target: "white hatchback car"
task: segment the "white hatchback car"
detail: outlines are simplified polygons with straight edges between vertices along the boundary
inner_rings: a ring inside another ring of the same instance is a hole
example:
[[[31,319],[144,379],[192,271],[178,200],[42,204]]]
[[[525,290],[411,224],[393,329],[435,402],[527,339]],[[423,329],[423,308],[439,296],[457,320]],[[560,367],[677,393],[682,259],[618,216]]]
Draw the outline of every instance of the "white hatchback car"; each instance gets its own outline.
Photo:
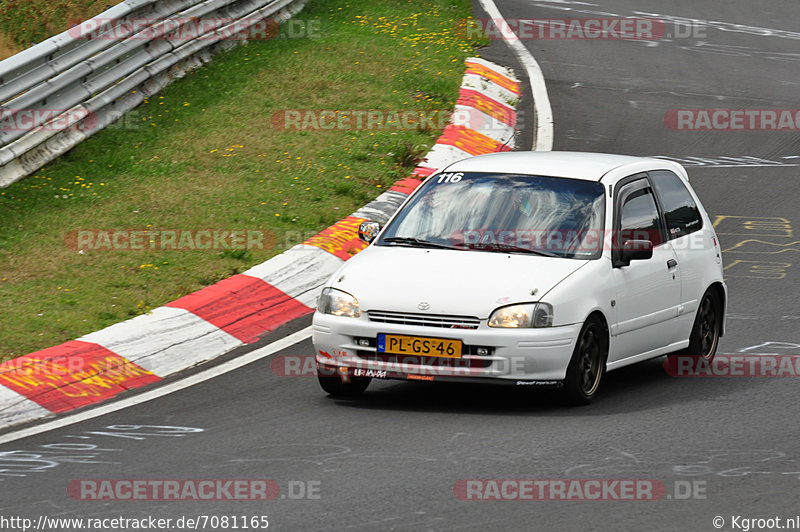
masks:
[[[375,221],[362,224],[359,236],[372,244],[343,265],[324,286],[313,321],[313,339],[321,388],[333,395],[362,394],[372,378],[431,381],[448,380],[488,381],[523,386],[557,386],[571,404],[588,404],[596,394],[604,372],[676,351],[712,359],[724,329],[727,298],[719,243],[710,220],[679,163],[659,159],[576,152],[511,152],[464,159],[425,180],[382,229]]]

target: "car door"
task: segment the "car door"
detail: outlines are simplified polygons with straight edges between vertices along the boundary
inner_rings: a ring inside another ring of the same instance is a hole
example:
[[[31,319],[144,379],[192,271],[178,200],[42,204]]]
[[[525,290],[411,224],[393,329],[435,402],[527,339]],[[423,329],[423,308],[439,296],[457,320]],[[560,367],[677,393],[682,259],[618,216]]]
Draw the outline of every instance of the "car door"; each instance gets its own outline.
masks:
[[[613,265],[612,274],[616,290],[615,309],[615,318],[611,328],[615,348],[609,354],[609,362],[614,362],[641,355],[666,346],[673,342],[675,337],[675,323],[680,302],[681,284],[676,255],[664,232],[662,218],[655,196],[646,175],[642,174],[625,179],[616,188],[612,262],[615,263],[623,244],[627,240],[650,240],[653,245],[652,258],[631,261],[629,265]]]
[[[703,220],[696,203],[681,178],[670,170],[658,170],[649,172],[649,177],[664,216],[667,237],[676,255],[681,278],[681,299],[679,309],[679,322],[677,339],[688,339],[691,332],[695,314],[706,287],[704,283],[704,272],[715,260],[716,250],[712,237],[707,234],[708,228],[704,227]]]

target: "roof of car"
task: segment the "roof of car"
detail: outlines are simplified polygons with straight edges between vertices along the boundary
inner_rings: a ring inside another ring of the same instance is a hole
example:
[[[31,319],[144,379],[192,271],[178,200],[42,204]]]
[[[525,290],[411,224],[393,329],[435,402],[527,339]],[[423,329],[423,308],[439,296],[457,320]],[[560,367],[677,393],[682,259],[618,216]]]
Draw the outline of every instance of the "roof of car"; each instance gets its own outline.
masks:
[[[670,163],[660,159],[601,153],[561,151],[538,152],[526,151],[487,154],[461,160],[447,167],[445,171],[508,173],[517,174],[562,177],[598,181],[607,173],[616,168],[627,165],[640,166],[636,163],[650,162],[660,166]]]

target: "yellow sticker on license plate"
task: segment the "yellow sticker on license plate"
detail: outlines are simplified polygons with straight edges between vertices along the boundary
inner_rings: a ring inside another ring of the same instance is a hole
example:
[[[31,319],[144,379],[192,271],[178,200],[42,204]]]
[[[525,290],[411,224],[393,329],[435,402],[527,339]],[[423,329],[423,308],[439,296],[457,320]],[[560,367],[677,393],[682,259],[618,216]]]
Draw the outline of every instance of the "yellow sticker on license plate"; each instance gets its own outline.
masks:
[[[450,358],[461,358],[462,352],[462,341],[458,340],[400,335],[379,334],[378,337],[377,349],[378,353],[424,356],[430,356]]]

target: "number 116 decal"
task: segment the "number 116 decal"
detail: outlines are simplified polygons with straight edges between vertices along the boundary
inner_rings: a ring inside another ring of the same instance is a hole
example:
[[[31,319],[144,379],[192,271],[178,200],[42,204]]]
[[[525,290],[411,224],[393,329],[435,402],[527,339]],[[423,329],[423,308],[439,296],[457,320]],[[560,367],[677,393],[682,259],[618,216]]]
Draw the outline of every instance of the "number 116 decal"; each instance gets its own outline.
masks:
[[[444,173],[440,174],[438,181],[437,179],[437,184],[446,183],[457,183],[462,179],[464,174],[461,172],[454,173],[450,172],[451,173]]]

